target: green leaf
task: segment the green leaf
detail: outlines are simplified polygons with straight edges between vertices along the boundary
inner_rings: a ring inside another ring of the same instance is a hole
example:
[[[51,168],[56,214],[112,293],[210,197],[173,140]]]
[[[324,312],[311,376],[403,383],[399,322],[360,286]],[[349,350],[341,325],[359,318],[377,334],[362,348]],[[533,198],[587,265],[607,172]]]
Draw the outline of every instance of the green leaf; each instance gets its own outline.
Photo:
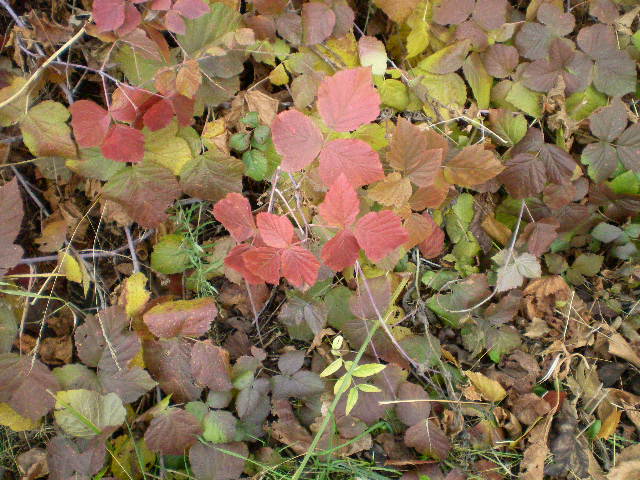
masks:
[[[353,371],[352,374],[355,377],[363,378],[370,377],[379,373],[386,368],[386,365],[381,364],[377,363],[371,363],[369,364],[365,364],[357,366]]]
[[[122,162],[118,162],[105,158],[102,154],[100,148],[96,148],[81,149],[80,154],[81,160],[70,159],[66,160],[65,165],[74,172],[84,177],[106,181],[119,172],[126,168],[126,164]]]
[[[573,94],[566,99],[566,107],[568,115],[574,120],[579,122],[587,118],[598,108],[607,105],[607,96],[591,86],[581,92],[577,92]]]
[[[369,393],[376,393],[381,392],[381,389],[376,386],[369,384],[365,383],[357,385],[359,386],[356,387],[361,391]]]
[[[572,265],[572,268],[576,270],[583,275],[588,276],[593,276],[597,275],[600,271],[604,260],[604,256],[589,253],[579,254]]]
[[[261,152],[257,150],[251,150],[244,153],[242,157],[245,167],[245,174],[255,180],[260,181],[264,180],[267,176],[269,165],[266,156]]]
[[[2,299],[0,302],[0,354],[10,352],[15,338],[18,332],[18,323],[14,311],[9,303]]]
[[[491,110],[490,119],[492,129],[502,138],[507,141],[509,145],[515,145],[525,136],[528,126],[526,119],[522,113],[512,112],[508,110],[501,109],[497,110]]]
[[[231,412],[220,410],[216,410],[207,412],[203,419],[203,438],[212,444],[226,443],[234,440],[236,429],[236,425],[237,421]]]
[[[20,123],[20,127],[23,137],[23,142],[34,156],[76,158],[76,145],[71,138],[71,130],[66,122],[69,118],[70,114],[65,106],[57,102],[46,100],[32,107]]]
[[[514,82],[506,96],[505,100],[516,107],[516,108],[533,117],[538,118],[542,116],[542,95],[532,91],[526,87],[520,82]]]
[[[599,224],[591,231],[591,235],[596,239],[604,243],[608,243],[612,242],[618,238],[624,232],[620,228],[614,225],[603,222]]]
[[[125,421],[126,411],[119,397],[114,393],[103,395],[93,391],[80,389],[56,392],[56,402],[54,415],[57,423],[67,434],[78,437],[90,438],[102,433],[103,429],[119,427]]]
[[[334,373],[339,370],[343,363],[343,361],[340,357],[332,362],[320,373],[320,377],[326,377]]]
[[[448,46],[444,47],[418,63],[417,68],[433,74],[440,74],[442,75],[452,73],[461,68],[465,59],[470,49],[471,45],[470,40],[463,40]]]
[[[334,385],[334,395],[337,395],[339,392],[344,391],[348,388],[351,383],[351,380],[346,374],[338,379]]]
[[[234,133],[229,139],[229,147],[233,150],[240,153],[245,152],[250,147],[251,139],[249,134],[245,133]]]
[[[242,193],[242,178],[244,170],[244,165],[239,159],[221,154],[214,151],[209,151],[190,160],[185,164],[180,173],[180,185],[185,193],[204,200],[217,201],[223,198],[229,193],[233,192]]]
[[[358,389],[354,387],[349,391],[346,404],[345,411],[346,415],[349,415],[352,409],[356,406],[358,399]]]
[[[210,3],[210,12],[195,19],[185,19],[186,29],[185,35],[177,35],[177,41],[184,51],[191,57],[197,52],[215,45],[220,44],[224,35],[237,29],[240,25],[241,18],[240,14],[230,7],[221,2]]]
[[[467,81],[471,87],[472,91],[477,102],[478,108],[483,109],[487,109],[489,106],[491,90],[493,83],[493,78],[488,74],[480,57],[479,54],[474,52],[466,59],[463,65],[463,72]]]
[[[191,264],[189,253],[185,239],[182,235],[176,234],[169,234],[162,237],[158,243],[154,247],[151,257],[151,268],[163,274],[172,274],[184,272]]]
[[[385,79],[379,86],[378,90],[383,104],[401,111],[407,107],[409,103],[409,96],[407,88],[401,81],[393,79]]]

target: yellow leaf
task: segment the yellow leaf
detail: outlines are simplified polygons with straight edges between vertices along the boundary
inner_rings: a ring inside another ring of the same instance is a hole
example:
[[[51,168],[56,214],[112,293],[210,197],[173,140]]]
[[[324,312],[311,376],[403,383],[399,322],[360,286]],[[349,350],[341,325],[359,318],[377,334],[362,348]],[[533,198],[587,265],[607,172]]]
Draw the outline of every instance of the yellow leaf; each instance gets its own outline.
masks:
[[[186,140],[177,136],[177,124],[175,121],[173,124],[163,129],[153,132],[151,132],[145,129],[145,148],[144,161],[150,161],[163,166],[178,176],[185,164],[192,158],[191,150]]]
[[[40,422],[32,420],[33,419],[23,417],[19,414],[10,406],[6,403],[0,402],[0,424],[10,428],[12,430],[18,432],[36,429]]]
[[[269,77],[270,82],[274,85],[279,86],[286,85],[289,81],[289,76],[285,69],[284,64],[281,63],[274,69],[270,72]]]
[[[176,78],[176,90],[181,94],[189,98],[193,98],[197,93],[200,87],[202,81],[202,77],[199,64],[196,60],[190,60],[185,62],[178,72]]]
[[[512,233],[510,229],[505,225],[497,220],[493,215],[487,215],[482,222],[481,225],[483,229],[490,237],[505,246],[509,241]]]
[[[61,251],[58,255],[58,264],[59,264],[61,273],[70,281],[78,283],[83,283],[83,276],[81,268],[78,262],[71,255],[66,252]]]
[[[606,439],[610,437],[616,430],[620,421],[621,417],[622,411],[614,407],[608,414],[605,418],[601,418],[601,427],[598,433],[596,438],[601,439]]]
[[[473,385],[486,400],[493,402],[499,402],[506,397],[507,393],[500,383],[487,377],[481,373],[469,371],[462,371],[470,380]]]
[[[143,472],[139,471],[141,466],[146,468],[153,464],[155,460],[155,454],[149,450],[144,439],[140,439],[134,442],[131,436],[121,435],[113,440],[113,459],[111,465],[111,469],[115,477],[122,480],[136,480],[144,477]]]
[[[403,22],[414,10],[420,2],[420,0],[374,0],[374,4],[379,8],[383,10],[386,15],[392,20],[399,23]]]
[[[145,289],[147,282],[147,278],[141,271],[132,275],[125,280],[121,301],[124,304],[127,314],[131,317],[135,316],[139,314],[149,299],[151,295],[149,291]]]
[[[368,196],[373,200],[385,206],[400,206],[407,203],[412,194],[412,188],[409,178],[403,178],[399,172],[393,172],[384,179],[368,190]]]

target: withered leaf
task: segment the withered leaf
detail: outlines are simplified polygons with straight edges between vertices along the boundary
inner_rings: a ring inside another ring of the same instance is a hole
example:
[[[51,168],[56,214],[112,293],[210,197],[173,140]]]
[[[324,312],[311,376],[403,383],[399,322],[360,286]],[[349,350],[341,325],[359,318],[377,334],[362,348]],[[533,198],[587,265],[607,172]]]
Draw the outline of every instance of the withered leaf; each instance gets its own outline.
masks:
[[[163,339],[155,341],[145,341],[143,350],[145,363],[153,378],[157,381],[164,392],[173,395],[172,400],[179,402],[194,400],[200,397],[201,389],[197,384],[191,370],[191,346],[187,341],[180,339]]]
[[[145,433],[144,438],[147,445],[151,450],[162,454],[183,455],[187,449],[197,441],[197,435],[202,434],[202,428],[200,423],[194,415],[184,410],[176,408],[171,408],[158,414],[151,422]]]
[[[425,419],[408,428],[405,434],[404,441],[406,445],[415,449],[420,453],[436,459],[442,460],[446,458],[451,448],[451,445],[448,436],[431,420]]]
[[[223,348],[213,345],[210,339],[193,344],[190,363],[192,372],[197,382],[202,385],[209,387],[213,391],[219,392],[231,390],[232,386],[230,375],[230,371],[229,352]]]

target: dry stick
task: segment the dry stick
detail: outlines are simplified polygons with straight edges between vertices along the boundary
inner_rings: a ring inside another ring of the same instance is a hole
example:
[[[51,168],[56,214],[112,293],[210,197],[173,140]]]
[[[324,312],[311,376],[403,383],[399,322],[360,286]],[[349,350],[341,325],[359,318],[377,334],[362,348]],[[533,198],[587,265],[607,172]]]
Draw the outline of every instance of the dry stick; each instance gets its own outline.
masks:
[[[128,244],[111,251],[102,251],[90,250],[78,252],[78,257],[83,258],[98,258],[119,256],[120,253],[130,248]],[[48,256],[27,258],[23,258],[18,264],[32,264],[57,261],[58,257],[57,255],[52,255]],[[144,235],[132,241],[134,246],[149,238],[155,231],[154,229],[150,229]]]
[[[130,252],[133,265],[133,272],[136,273],[140,272],[140,266],[138,261],[135,247],[129,226],[125,226],[124,229],[126,235],[128,247]]]
[[[1,109],[9,105],[26,92],[29,88],[39,77],[42,73],[55,59],[85,34],[87,22],[83,27],[51,56],[34,72],[18,91],[2,102],[0,104],[0,109]]]

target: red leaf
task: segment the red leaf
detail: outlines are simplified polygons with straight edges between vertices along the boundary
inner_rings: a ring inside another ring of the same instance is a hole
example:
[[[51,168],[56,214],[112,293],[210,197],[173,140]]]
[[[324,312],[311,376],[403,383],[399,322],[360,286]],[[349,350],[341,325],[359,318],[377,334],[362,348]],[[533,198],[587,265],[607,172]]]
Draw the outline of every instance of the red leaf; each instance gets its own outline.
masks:
[[[195,104],[195,100],[182,95],[175,95],[170,98],[175,113],[179,123],[182,126],[186,126],[190,125],[193,121],[193,117]]]
[[[327,193],[322,204],[319,207],[320,214],[328,225],[345,228],[354,223],[356,217],[360,209],[360,203],[356,192],[349,182],[344,174],[340,174]]]
[[[125,0],[94,0],[93,5],[93,18],[99,30],[103,32],[114,30],[121,26],[125,20]]]
[[[173,10],[169,10],[165,16],[165,25],[168,30],[175,33],[182,35],[186,34],[186,25],[183,18],[181,17],[179,13]]]
[[[115,161],[136,163],[142,161],[144,154],[144,136],[141,131],[135,129],[124,125],[114,125],[107,135],[101,148],[103,155],[107,158]]]
[[[108,111],[92,101],[86,100],[79,100],[72,104],[69,108],[72,115],[71,123],[73,128],[74,135],[79,146],[85,148],[98,146],[102,144],[108,132],[111,121]]]
[[[296,287],[301,289],[313,286],[316,282],[320,265],[316,257],[309,251],[299,246],[293,246],[281,252],[281,264],[282,276],[286,278],[290,283]]]
[[[324,245],[321,256],[324,263],[330,268],[335,271],[340,271],[354,264],[358,257],[360,248],[357,240],[353,233],[344,229],[327,242]]]
[[[113,92],[112,101],[109,111],[114,120],[130,123],[135,122],[139,113],[140,107],[154,95],[150,91],[128,86],[122,85]]]
[[[202,0],[176,0],[173,6],[173,10],[177,11],[183,16],[190,19],[195,19],[200,17],[204,15],[210,11],[209,5]]]
[[[254,236],[256,228],[249,201],[240,194],[231,192],[226,197],[216,203],[213,209],[213,215],[230,233],[237,242],[241,242]]]
[[[116,30],[117,34],[121,37],[126,35],[132,32],[140,25],[142,18],[141,14],[135,6],[131,4],[126,4],[125,9],[125,18],[123,24]]]
[[[171,7],[172,0],[153,0],[150,7],[152,10],[156,10],[165,11],[170,9]]]
[[[259,232],[261,238],[267,246],[278,248],[285,248],[291,245],[294,237],[294,228],[290,221],[287,217],[264,212],[260,212],[256,218]]]
[[[323,139],[321,131],[310,118],[296,110],[286,110],[277,115],[271,126],[274,145],[278,153],[283,157],[281,166],[284,171],[291,172],[299,171],[309,165],[318,155],[322,147]]]
[[[370,260],[375,262],[379,261],[394,250],[404,244],[408,239],[408,234],[402,226],[402,222],[400,217],[387,209],[379,212],[371,212],[362,217],[357,223],[354,232],[359,244],[365,251]]]
[[[304,43],[307,45],[312,45],[320,43],[327,39],[332,34],[336,21],[335,13],[331,10],[329,6],[319,2],[311,2],[303,4],[302,11],[303,33]]]
[[[143,124],[152,131],[156,131],[166,127],[170,124],[174,116],[174,112],[172,104],[167,99],[163,99],[153,104],[144,114],[143,119]]]
[[[256,247],[250,249],[242,255],[244,262],[246,268],[251,271],[257,276],[263,279],[265,282],[276,285],[279,283],[280,275],[280,253],[278,249],[271,247]]]
[[[354,130],[363,125],[376,119],[380,112],[380,97],[373,85],[370,67],[361,67],[339,71],[332,76],[324,78],[318,89],[318,110],[322,118],[328,126],[338,131],[347,131]]]
[[[421,215],[427,220],[427,231],[425,239],[418,246],[421,253],[427,259],[433,258],[439,255],[443,249],[445,236],[444,231],[435,222],[431,216],[426,211]]]
[[[351,185],[356,188],[375,182],[384,178],[384,172],[377,152],[367,143],[359,139],[337,139],[327,143],[320,153],[320,160],[319,173],[325,185],[332,185],[343,173]]]
[[[255,275],[251,270],[246,267],[243,254],[255,247],[247,244],[239,244],[230,251],[225,259],[225,265],[240,273],[248,283],[253,285],[264,284],[264,281],[259,277]]]

